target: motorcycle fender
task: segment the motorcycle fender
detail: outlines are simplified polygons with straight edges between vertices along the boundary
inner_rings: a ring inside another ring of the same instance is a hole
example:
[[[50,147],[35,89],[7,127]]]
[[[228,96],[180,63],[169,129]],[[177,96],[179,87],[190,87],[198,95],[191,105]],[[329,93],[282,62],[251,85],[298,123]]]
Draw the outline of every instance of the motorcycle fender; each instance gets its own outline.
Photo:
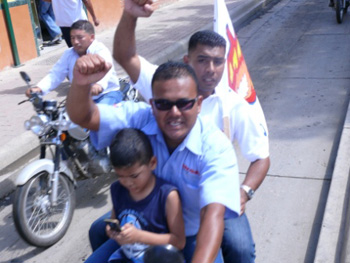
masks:
[[[23,169],[20,172],[17,177],[15,182],[16,186],[24,185],[26,183],[35,175],[41,171],[46,171],[51,174],[54,170],[54,164],[52,160],[48,159],[40,159],[34,161],[29,164]],[[60,162],[60,172],[61,172],[68,176],[69,179],[75,184],[74,176],[70,170],[67,166],[65,162]]]

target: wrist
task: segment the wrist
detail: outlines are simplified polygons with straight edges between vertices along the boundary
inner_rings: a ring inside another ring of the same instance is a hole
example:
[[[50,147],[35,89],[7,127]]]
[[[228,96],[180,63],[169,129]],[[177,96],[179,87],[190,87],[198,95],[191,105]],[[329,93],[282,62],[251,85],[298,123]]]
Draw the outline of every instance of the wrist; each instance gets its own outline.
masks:
[[[251,200],[253,197],[255,192],[250,186],[243,184],[242,184],[240,188],[245,192],[248,198],[248,200]]]

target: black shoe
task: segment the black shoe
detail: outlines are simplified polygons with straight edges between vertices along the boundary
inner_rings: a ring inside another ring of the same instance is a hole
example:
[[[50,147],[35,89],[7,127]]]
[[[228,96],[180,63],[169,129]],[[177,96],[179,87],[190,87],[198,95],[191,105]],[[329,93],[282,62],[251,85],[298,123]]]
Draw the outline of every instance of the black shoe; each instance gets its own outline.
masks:
[[[329,7],[334,7],[335,6],[334,1],[330,1],[329,3]]]

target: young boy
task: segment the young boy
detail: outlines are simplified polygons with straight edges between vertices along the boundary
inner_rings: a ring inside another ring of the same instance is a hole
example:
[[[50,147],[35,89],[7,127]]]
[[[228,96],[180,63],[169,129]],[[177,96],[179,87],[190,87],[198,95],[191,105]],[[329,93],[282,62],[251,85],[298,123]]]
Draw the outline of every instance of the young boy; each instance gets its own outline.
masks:
[[[156,167],[157,161],[147,136],[140,130],[127,128],[119,131],[110,147],[110,157],[111,161],[119,180],[115,182],[111,185],[111,194],[113,206],[111,217],[119,220],[121,227],[121,232],[116,231],[111,229],[109,225],[106,226],[106,233],[111,238],[100,247],[88,258],[86,262],[101,262],[101,253],[107,252],[114,246],[116,241],[121,247],[113,253],[107,262],[142,262],[143,252],[151,245],[171,244],[181,250],[184,248],[185,242],[184,224],[182,214],[180,198],[176,188],[162,179],[156,177],[152,172]]]

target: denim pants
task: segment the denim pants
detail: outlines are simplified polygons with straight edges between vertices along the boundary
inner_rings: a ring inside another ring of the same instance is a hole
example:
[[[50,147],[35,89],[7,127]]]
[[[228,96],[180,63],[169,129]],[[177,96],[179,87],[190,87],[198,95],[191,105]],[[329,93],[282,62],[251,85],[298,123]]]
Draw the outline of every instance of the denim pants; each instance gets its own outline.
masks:
[[[121,91],[117,90],[116,91],[112,91],[105,94],[93,101],[96,103],[101,104],[113,105],[118,103],[122,101],[124,96],[124,95]]]
[[[225,226],[222,244],[221,246],[222,252],[219,253],[216,259],[215,263],[222,263],[222,255],[225,263],[251,263],[255,262],[255,245],[253,240],[249,223],[246,215],[244,214],[238,218],[226,219],[225,222]],[[95,262],[99,263],[108,262],[108,259],[113,252],[119,248],[119,245],[113,240],[109,240],[107,235],[105,233],[105,228],[106,226],[103,220],[106,218],[110,218],[112,212],[108,212],[93,223],[90,228],[89,233],[90,244],[94,252],[87,260],[88,263]],[[186,262],[191,262],[190,260],[194,251],[196,243],[196,236],[186,237],[186,245],[184,251]]]
[[[244,214],[239,217],[235,218],[225,219],[225,226],[222,244],[221,246],[224,259],[225,263],[255,263],[255,244],[252,235],[250,226],[246,214]]]
[[[40,0],[39,3],[39,18],[42,20],[46,27],[51,37],[51,39],[55,38],[57,35],[61,35],[62,34],[60,29],[57,25],[55,21],[55,17],[53,11],[51,3]]]

